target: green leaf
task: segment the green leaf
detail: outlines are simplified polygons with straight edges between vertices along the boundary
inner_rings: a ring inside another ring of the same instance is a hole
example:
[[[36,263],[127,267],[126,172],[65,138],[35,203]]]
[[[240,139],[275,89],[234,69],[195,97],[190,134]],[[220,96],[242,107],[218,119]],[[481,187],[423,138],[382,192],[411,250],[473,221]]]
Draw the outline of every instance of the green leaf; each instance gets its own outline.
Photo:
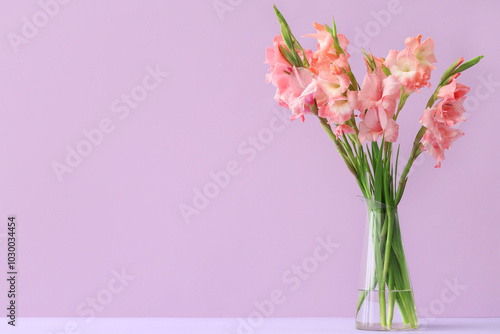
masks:
[[[298,66],[297,65],[293,56],[287,48],[286,48],[282,45],[279,46],[281,52],[285,58],[286,59],[294,66]]]
[[[386,66],[382,64],[382,71],[388,76],[392,75],[391,74],[391,73],[390,69],[386,67]]]
[[[282,35],[286,45],[290,52],[290,53],[294,60],[291,65],[302,67],[302,63],[300,58],[295,49],[291,35],[290,31],[282,26]]]
[[[377,142],[372,142],[371,147],[372,145],[372,167],[374,171],[375,180],[374,187],[375,190],[374,197],[375,201],[383,202],[382,194],[383,188],[383,167],[382,156],[383,150],[380,149]]]
[[[292,56],[295,61],[290,63],[297,67],[303,67],[303,63],[295,48],[294,41],[295,39],[287,22],[275,5],[273,5],[276,15],[281,26],[281,33],[284,41]]]
[[[459,63],[463,61],[463,60],[462,56],[461,58],[457,59],[443,74],[441,78],[440,84],[444,83],[452,74],[453,72],[457,67]]]
[[[325,23],[325,27],[326,31],[332,35],[333,38],[334,35],[333,30],[326,24]]]
[[[401,199],[404,192],[404,190],[408,179],[407,177],[401,182],[400,180],[400,185],[398,189],[398,191],[396,195],[395,203],[399,203]]]
[[[374,60],[372,55],[370,53],[370,55],[365,51],[363,47],[362,48],[362,52],[364,55],[369,67],[370,67],[372,73],[376,68],[376,64]]]
[[[332,21],[333,21],[332,26],[332,31],[334,36],[334,40],[336,40],[338,44],[338,40],[337,31],[335,20],[333,16]]]
[[[307,59],[305,51],[298,41],[297,40],[292,33],[292,36],[295,46],[301,50],[302,51],[303,57],[302,62],[303,60],[304,67],[309,68],[309,63]]]
[[[368,146],[368,144],[366,145],[367,151],[367,153],[369,157],[370,161],[370,162],[372,165],[373,167],[373,158],[370,150]]]
[[[398,169],[399,153],[400,149],[400,145],[398,145],[398,149],[397,151],[395,164],[394,173],[394,177],[393,175],[394,181],[394,188],[396,188],[397,173]]]
[[[274,10],[280,24],[281,25],[287,28],[290,30],[289,26],[287,22],[281,13],[277,8],[276,5],[273,5]]]
[[[462,72],[471,67],[477,64],[484,56],[485,55],[481,55],[481,56],[476,57],[464,63],[452,72],[452,75],[457,73]]]
[[[333,29],[331,28],[326,24],[325,23],[325,28],[331,35],[334,41],[334,47],[336,51],[340,54],[344,54],[345,53],[343,49],[340,46],[337,34],[337,30],[335,21],[333,18]]]

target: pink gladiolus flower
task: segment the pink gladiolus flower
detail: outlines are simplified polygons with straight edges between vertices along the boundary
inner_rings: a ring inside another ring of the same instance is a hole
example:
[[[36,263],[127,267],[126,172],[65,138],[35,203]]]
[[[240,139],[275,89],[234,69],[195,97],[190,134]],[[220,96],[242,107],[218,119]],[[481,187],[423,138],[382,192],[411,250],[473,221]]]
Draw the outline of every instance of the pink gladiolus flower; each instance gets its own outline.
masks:
[[[299,68],[293,67],[292,73],[290,73],[288,86],[284,87],[284,92],[279,98],[289,107],[293,114],[292,120],[300,117],[304,121],[304,114],[310,112],[306,104],[312,104],[314,85],[313,80],[315,75],[305,68]]]
[[[305,35],[304,37],[312,37],[317,39],[318,43],[317,47],[318,51],[315,53],[326,53],[331,51],[329,50],[333,47],[334,43],[334,42],[333,38],[329,32],[327,32],[325,26],[314,22],[313,25],[317,30],[317,32],[318,33]]]
[[[377,58],[373,56],[372,56],[375,63],[375,65],[377,69],[381,69],[382,65],[384,61],[385,60],[381,57]],[[365,64],[368,72],[372,72],[372,68],[370,66],[366,57],[364,57]]]
[[[303,94],[306,89],[312,82],[315,75],[306,68],[296,68],[289,63],[279,49],[279,45],[286,47],[281,35],[277,35],[274,39],[273,47],[269,47],[266,51],[266,58],[265,62],[270,65],[270,73],[266,75],[266,82],[272,82],[277,88],[275,99],[282,106],[291,109],[293,114],[292,119],[299,118],[304,119],[304,114],[310,112],[308,108],[307,104],[312,104],[312,91],[306,94]],[[313,51],[305,50],[305,55],[298,51],[302,56],[309,57],[309,61]]]
[[[332,75],[330,74],[338,75],[347,73],[349,70],[348,57],[344,54],[338,56],[321,56],[317,57],[313,55],[310,65],[309,69],[314,73],[320,75]]]
[[[419,62],[419,66],[421,71],[428,75],[427,79],[431,78],[430,77],[430,72],[436,67],[431,63],[436,63],[437,61],[434,54],[434,42],[430,37],[425,40],[421,43],[422,36],[418,35],[417,37],[408,37],[405,41],[406,46],[410,49],[416,58]]]
[[[309,111],[306,103],[312,104],[312,96],[309,96],[312,92],[304,94],[304,92],[312,82],[313,78],[313,74],[305,68],[298,68],[292,67],[292,73],[280,75],[276,82],[277,89],[275,99],[282,106],[290,109],[294,115],[293,119],[300,117],[303,119],[303,115]]]
[[[350,84],[350,78],[345,74],[336,75],[332,74],[328,75],[325,74],[319,76],[318,85],[320,89],[316,94],[315,97],[319,106],[329,102],[330,100],[334,100],[340,98],[347,90]]]
[[[466,97],[464,96],[457,100],[443,100],[438,103],[436,107],[437,111],[435,116],[437,121],[441,122],[447,126],[453,126],[458,124],[466,120],[464,114],[466,110],[462,107]]]
[[[461,130],[449,127],[442,123],[437,122],[431,131],[431,129],[427,129],[421,141],[423,145],[423,150],[428,152],[437,162],[435,168],[441,168],[441,162],[445,159],[444,155],[444,151],[451,148],[452,143],[465,134]]]
[[[323,76],[313,79],[312,83],[305,92],[311,92],[318,106],[318,115],[327,118],[332,122],[340,124],[350,118],[355,108],[355,102],[356,92],[346,92],[350,83],[349,77],[345,74],[336,75],[323,73]]]
[[[440,89],[437,96],[439,98],[441,98],[446,101],[449,100],[457,100],[466,95],[470,90],[470,88],[460,83],[456,83],[456,78],[453,78],[449,84],[442,87]]]
[[[327,103],[321,106],[318,111],[318,115],[328,119],[329,123],[333,123],[342,124],[351,118],[356,104],[356,97],[357,93],[353,91],[347,92],[347,97],[341,96],[331,100]]]
[[[427,38],[424,42],[420,43],[421,35],[417,37],[410,37],[405,40],[407,48],[400,52],[391,49],[384,63],[390,70],[392,75],[399,79],[404,86],[409,91],[415,91],[419,92],[419,88],[426,87],[430,87],[430,81],[431,71],[436,67],[431,64],[436,62],[436,59],[434,55],[434,43],[431,38]]]
[[[270,66],[270,73],[266,75],[266,82],[272,82],[276,86],[277,77],[281,76],[286,71],[291,72],[292,65],[288,62],[279,49],[280,45],[286,48],[286,46],[281,35],[274,37],[273,46],[266,49],[266,56],[265,63],[268,63]]]
[[[437,111],[437,108],[426,108],[424,111],[423,116],[420,118],[419,123],[426,127],[429,130],[433,130],[436,124],[435,116]]]
[[[290,80],[290,87],[292,91],[295,95],[301,95],[304,90],[307,87],[312,83],[312,79],[314,78],[314,74],[309,71],[308,69],[304,68],[299,68],[293,67],[292,72],[289,76]]]
[[[401,83],[393,76],[386,77],[383,72],[378,70],[373,73],[367,73],[364,79],[361,90],[358,95],[359,103],[358,107],[363,115],[365,110],[372,108],[383,108],[388,117],[393,117],[397,105],[396,101],[399,97],[400,93]]]
[[[315,22],[313,25],[316,29],[318,33],[305,35],[304,37],[312,37],[318,39],[318,50],[314,53],[331,53],[332,55],[339,56],[334,46],[334,41],[330,33],[326,29],[324,25],[319,24]],[[347,49],[349,42],[346,37],[342,34],[338,34],[337,36],[339,40],[339,44],[341,48],[345,51]]]
[[[337,126],[336,126],[334,130],[334,133],[337,139],[338,139],[344,134],[353,134],[355,133],[354,129],[350,126],[345,124],[341,124]]]
[[[344,98],[332,101],[328,105],[331,111],[330,122],[334,121],[336,123],[341,124],[350,119],[354,108],[349,103],[348,98]]]
[[[437,96],[442,99],[435,107],[426,109],[423,114],[419,122],[427,128],[422,140],[423,149],[429,153],[437,162],[436,168],[441,167],[441,163],[444,159],[444,151],[451,148],[451,144],[465,134],[462,131],[451,127],[465,121],[463,103],[470,89],[466,86],[456,82],[456,78],[453,78],[449,84],[440,89]]]
[[[462,84],[456,82],[456,78],[453,78],[451,82],[447,85],[442,87],[439,91],[437,96],[442,99],[436,106],[435,108],[427,109],[421,119],[421,123],[428,128],[432,127],[432,122],[436,121],[444,124],[450,127],[465,121],[463,104],[466,98],[466,94],[470,91],[470,88]]]
[[[324,25],[314,23],[317,33],[305,36],[318,39],[318,50],[313,53],[309,69],[317,78],[312,85],[313,95],[316,100],[318,107],[318,115],[329,119],[329,122],[333,122],[341,124],[351,117],[354,107],[346,92],[350,84],[350,80],[347,74],[349,70],[348,57],[350,56],[344,51],[344,53],[337,51],[334,46],[334,41],[331,35],[326,29]],[[343,35],[339,34],[339,45],[344,50],[347,48],[349,42]]]
[[[419,87],[426,85],[427,83],[422,81],[422,79],[419,74],[418,67],[418,61],[413,54],[411,50],[406,49],[399,53],[397,50],[390,50],[389,54],[383,64],[390,69],[392,75],[394,75],[403,85],[403,86],[409,90],[414,90]]]
[[[313,34],[305,35],[305,37],[312,37],[318,39],[318,50],[313,53],[311,62],[310,63],[310,70],[316,74],[321,75],[321,73],[334,74],[339,74],[344,73],[350,69],[347,61],[349,54],[345,51],[349,43],[345,36],[341,34],[337,36],[339,40],[339,45],[345,53],[339,53],[334,46],[334,41],[330,33],[326,29],[324,25],[314,23],[314,27],[317,29],[317,33]]]
[[[364,116],[364,120],[359,124],[359,132],[358,136],[362,145],[366,141],[377,141],[380,136],[384,134],[385,141],[390,142],[395,142],[398,137],[399,126],[392,117],[388,117],[382,107],[377,109],[372,108],[368,110]]]

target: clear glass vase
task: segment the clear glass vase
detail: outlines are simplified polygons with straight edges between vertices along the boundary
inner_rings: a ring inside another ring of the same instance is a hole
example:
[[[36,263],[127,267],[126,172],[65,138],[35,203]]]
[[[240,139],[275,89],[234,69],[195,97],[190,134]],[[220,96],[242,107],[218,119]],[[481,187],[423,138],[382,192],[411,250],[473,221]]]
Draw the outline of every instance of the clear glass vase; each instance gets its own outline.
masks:
[[[367,210],[367,216],[359,291],[356,315],[356,328],[363,330],[374,330],[385,331],[418,329],[418,323],[413,292],[405,256],[397,209],[369,199],[364,199]]]

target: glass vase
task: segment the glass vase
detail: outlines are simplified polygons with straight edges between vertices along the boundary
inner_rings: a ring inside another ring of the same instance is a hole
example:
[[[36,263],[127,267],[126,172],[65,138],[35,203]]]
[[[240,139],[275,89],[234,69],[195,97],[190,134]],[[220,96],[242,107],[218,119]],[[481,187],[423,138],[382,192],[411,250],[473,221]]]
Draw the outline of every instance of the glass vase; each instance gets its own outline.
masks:
[[[412,288],[404,250],[397,208],[393,207],[368,199],[364,199],[367,210],[367,214],[359,292],[356,314],[356,329],[368,330],[389,331],[418,329],[418,323],[413,292]]]

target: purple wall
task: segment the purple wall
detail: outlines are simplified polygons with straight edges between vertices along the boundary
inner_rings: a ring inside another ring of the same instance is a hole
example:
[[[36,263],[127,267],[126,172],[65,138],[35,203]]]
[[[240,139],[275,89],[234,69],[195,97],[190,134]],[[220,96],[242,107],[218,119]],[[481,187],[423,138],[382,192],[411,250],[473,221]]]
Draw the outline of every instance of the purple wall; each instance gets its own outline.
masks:
[[[223,316],[246,317],[257,311],[272,316],[354,316],[364,223],[364,206],[356,197],[358,187],[315,118],[290,123],[273,99],[275,88],[265,82],[264,50],[280,30],[270,1],[229,0],[185,1],[60,1],[40,0],[51,16],[44,14],[37,0],[1,2],[0,7],[0,121],[1,229],[0,258],[6,260],[6,216],[16,214],[19,224],[19,316],[125,316],[202,317]],[[275,1],[297,36],[314,32],[312,22],[330,23],[334,14],[340,31],[356,46],[361,46],[384,58],[390,49],[404,49],[404,38],[420,34],[434,38],[438,62],[432,84],[455,58],[487,55],[480,64],[459,77],[462,83],[472,87],[467,105],[469,119],[460,128],[466,133],[446,156],[442,169],[435,169],[432,158],[425,156],[416,163],[400,208],[403,232],[418,308],[422,316],[471,317],[500,316],[498,278],[500,274],[499,175],[500,151],[495,140],[500,118],[499,108],[500,72],[498,66],[499,3],[491,1],[305,1]],[[407,156],[424,106],[432,91],[424,89],[419,96],[412,96],[400,117],[402,154]],[[358,51],[351,49],[353,69],[359,81],[366,70]],[[197,201],[186,222],[179,210],[191,206]],[[5,305],[6,280],[1,279],[0,294]],[[205,189],[212,198],[204,200],[195,194]],[[303,39],[304,46],[315,48],[313,39]],[[211,182],[214,175],[219,178],[219,186]]]

